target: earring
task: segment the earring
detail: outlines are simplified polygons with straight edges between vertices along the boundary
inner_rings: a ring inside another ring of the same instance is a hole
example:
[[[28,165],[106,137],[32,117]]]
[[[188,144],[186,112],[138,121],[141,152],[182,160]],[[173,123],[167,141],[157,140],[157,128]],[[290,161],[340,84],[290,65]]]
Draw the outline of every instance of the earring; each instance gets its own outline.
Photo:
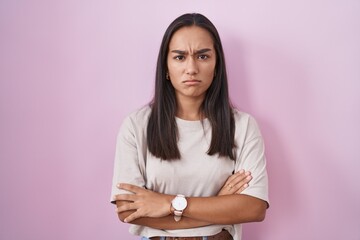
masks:
[[[166,72],[166,79],[169,80],[169,74],[170,73]]]

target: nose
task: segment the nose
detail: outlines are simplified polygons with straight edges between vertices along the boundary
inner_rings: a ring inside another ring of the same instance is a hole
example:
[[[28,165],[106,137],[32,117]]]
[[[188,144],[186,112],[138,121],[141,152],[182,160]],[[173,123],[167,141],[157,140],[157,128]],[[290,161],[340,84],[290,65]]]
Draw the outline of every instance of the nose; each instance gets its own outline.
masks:
[[[195,61],[194,57],[191,57],[187,58],[188,62],[187,60],[186,69],[186,73],[190,75],[194,75],[198,73],[198,68],[196,60]]]

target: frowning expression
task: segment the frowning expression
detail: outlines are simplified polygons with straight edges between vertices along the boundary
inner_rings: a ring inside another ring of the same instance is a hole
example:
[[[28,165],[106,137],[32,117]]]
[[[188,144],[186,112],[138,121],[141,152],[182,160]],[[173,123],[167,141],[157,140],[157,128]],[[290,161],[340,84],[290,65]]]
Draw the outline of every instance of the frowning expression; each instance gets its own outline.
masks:
[[[195,26],[191,26],[189,27],[182,27],[174,33],[170,41],[167,59],[167,63],[169,79],[175,89],[176,97],[178,101],[184,98],[191,98],[199,100],[203,100],[207,91],[213,80],[215,72],[216,58],[216,54],[213,41],[209,32],[202,28]]]

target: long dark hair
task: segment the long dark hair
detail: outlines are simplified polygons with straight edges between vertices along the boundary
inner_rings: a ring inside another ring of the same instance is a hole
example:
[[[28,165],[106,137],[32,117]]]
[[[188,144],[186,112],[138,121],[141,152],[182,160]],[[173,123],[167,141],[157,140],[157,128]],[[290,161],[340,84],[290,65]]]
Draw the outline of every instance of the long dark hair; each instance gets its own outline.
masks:
[[[197,13],[181,15],[170,24],[165,33],[161,44],[157,62],[154,99],[150,102],[151,112],[147,129],[147,140],[149,151],[155,156],[164,160],[180,159],[181,155],[177,145],[178,139],[178,132],[175,115],[177,106],[175,92],[171,82],[166,79],[167,65],[167,57],[169,49],[169,43],[173,34],[182,27],[195,25],[207,30],[213,39],[216,56],[215,76],[212,83],[208,89],[203,103],[200,109],[203,115],[207,117],[211,125],[212,133],[212,139],[207,154],[212,155],[217,153],[221,156],[235,160],[234,149],[236,145],[234,140],[235,128],[234,118],[231,104],[229,99],[227,77],[223,49],[219,35],[215,27],[207,17]]]

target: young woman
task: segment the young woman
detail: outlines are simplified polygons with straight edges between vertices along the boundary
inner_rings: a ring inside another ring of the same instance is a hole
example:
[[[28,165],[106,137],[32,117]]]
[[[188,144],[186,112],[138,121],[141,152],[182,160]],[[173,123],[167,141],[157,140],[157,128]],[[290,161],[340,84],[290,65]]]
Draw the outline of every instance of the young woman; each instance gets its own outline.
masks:
[[[246,222],[263,221],[268,204],[268,187],[263,140],[255,120],[249,115],[233,108],[230,103],[224,55],[219,35],[214,25],[203,14],[183,14],[173,21],[166,31],[162,41],[157,64],[154,100],[147,106],[131,114],[124,120],[118,136],[116,152],[112,194],[112,202],[117,204],[116,210],[121,221],[131,223],[130,232],[146,239],[232,239],[241,240],[241,224]]]

